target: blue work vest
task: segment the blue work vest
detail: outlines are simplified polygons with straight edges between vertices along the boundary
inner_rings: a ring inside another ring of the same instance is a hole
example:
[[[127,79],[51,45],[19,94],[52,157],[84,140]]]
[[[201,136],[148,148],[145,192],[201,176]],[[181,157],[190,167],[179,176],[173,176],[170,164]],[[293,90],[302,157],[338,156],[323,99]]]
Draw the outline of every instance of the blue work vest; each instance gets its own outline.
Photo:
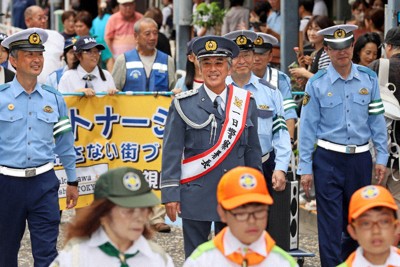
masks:
[[[136,49],[124,53],[126,62],[126,79],[125,84],[122,91],[169,91],[168,70],[168,55],[158,50],[152,68],[149,78],[146,77],[146,73],[142,62],[138,54]]]

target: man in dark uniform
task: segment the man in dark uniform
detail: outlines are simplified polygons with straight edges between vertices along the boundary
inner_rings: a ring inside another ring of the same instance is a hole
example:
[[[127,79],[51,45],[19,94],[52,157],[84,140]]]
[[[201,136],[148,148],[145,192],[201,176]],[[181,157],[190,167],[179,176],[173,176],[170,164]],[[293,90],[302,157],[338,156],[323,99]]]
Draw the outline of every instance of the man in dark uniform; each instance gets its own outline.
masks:
[[[197,246],[207,241],[212,222],[215,222],[215,233],[219,232],[224,226],[219,217],[217,211],[216,189],[220,178],[227,171],[237,166],[248,166],[261,170],[261,151],[257,131],[257,112],[255,100],[251,96],[250,92],[233,86],[226,86],[225,81],[231,65],[231,59],[239,54],[239,48],[233,41],[217,36],[206,36],[198,39],[193,43],[193,51],[199,60],[204,83],[198,90],[192,90],[177,94],[169,110],[164,135],[161,187],[162,201],[166,206],[167,214],[172,221],[176,221],[176,214],[179,213],[183,221],[183,229],[185,254],[187,258]]]
[[[74,141],[72,130],[67,113],[66,105],[61,94],[52,88],[38,83],[37,78],[42,70],[44,61],[43,57],[44,45],[49,35],[43,30],[38,28],[30,28],[6,38],[1,45],[10,50],[10,61],[16,70],[16,76],[12,82],[0,86],[0,203],[0,266],[14,267],[18,266],[18,253],[27,221],[30,232],[32,252],[36,267],[47,267],[57,255],[56,244],[58,236],[60,217],[58,198],[59,181],[53,169],[53,163],[57,154],[64,166],[67,176],[68,184],[66,190],[67,208],[72,208],[76,205],[78,197],[77,181],[75,169],[75,163],[76,157],[73,145]]]
[[[396,89],[394,94],[398,101],[400,101],[400,33],[400,27],[396,27],[391,29],[386,33],[385,42],[385,50],[387,57],[389,60],[389,77],[388,81],[393,84]],[[398,216],[400,219],[400,173],[399,160],[391,157],[390,160],[391,162],[387,165],[391,168],[388,171],[384,181],[383,181],[382,185],[387,187],[393,196],[399,209],[398,212]],[[400,146],[400,122],[398,121],[392,124],[393,131],[391,135],[392,145]],[[379,73],[380,64],[380,60],[378,58],[368,66],[377,73]],[[393,149],[392,153],[393,152],[398,155],[400,152],[399,146],[398,149]]]
[[[300,157],[298,172],[301,176],[301,183],[307,196],[311,187],[313,174],[316,192],[319,245],[321,266],[336,266],[345,260],[351,252],[357,248],[357,244],[348,234],[346,229],[347,223],[349,202],[352,194],[358,189],[371,183],[372,161],[368,143],[371,138],[377,152],[375,171],[375,178],[380,182],[384,177],[388,157],[386,127],[383,115],[384,109],[380,96],[376,73],[367,68],[352,63],[353,47],[354,38],[353,31],[358,26],[350,25],[337,25],[319,31],[318,34],[324,35],[325,48],[331,60],[330,64],[327,69],[318,71],[307,83],[301,116],[299,145]]]

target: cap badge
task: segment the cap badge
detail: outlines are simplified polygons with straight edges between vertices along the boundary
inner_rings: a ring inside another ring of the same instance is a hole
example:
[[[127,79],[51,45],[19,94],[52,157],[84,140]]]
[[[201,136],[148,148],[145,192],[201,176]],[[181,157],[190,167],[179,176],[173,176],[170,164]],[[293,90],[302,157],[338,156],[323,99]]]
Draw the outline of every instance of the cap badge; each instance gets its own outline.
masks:
[[[9,103],[8,108],[10,111],[14,110],[15,106],[12,104],[10,104]]]
[[[44,112],[48,113],[52,113],[53,111],[52,107],[47,105],[48,106],[46,106],[43,108]]]
[[[251,189],[257,186],[257,182],[254,176],[250,174],[245,174],[240,177],[240,186],[246,189]]]
[[[205,44],[205,50],[208,51],[213,51],[217,50],[217,46],[218,48],[216,41],[212,40],[208,41]]]
[[[247,40],[249,40],[245,37],[247,36],[241,35],[237,37],[236,40],[236,44],[239,45],[245,45],[247,44]]]
[[[306,106],[309,102],[310,98],[311,98],[309,94],[306,92],[304,95],[302,103],[303,106]]]
[[[368,186],[361,192],[361,196],[365,199],[371,199],[377,197],[379,194],[379,189],[377,187],[373,186]]]
[[[131,191],[136,191],[140,189],[141,187],[141,181],[139,175],[136,175],[138,174],[131,172],[127,172],[123,177],[123,183],[125,187],[126,188]]]
[[[264,42],[263,38],[259,36],[254,42],[255,45],[262,45]]]
[[[368,95],[369,92],[367,88],[363,88],[359,90],[359,94],[364,95]]]
[[[346,33],[343,29],[338,29],[334,32],[333,37],[336,39],[341,39],[345,37]]]
[[[28,40],[30,44],[37,45],[41,43],[41,41],[40,37],[37,33],[33,33],[29,36]]]
[[[234,105],[238,107],[240,110],[242,108],[243,100],[242,100],[235,96]]]
[[[71,40],[72,44],[75,44],[76,43],[78,39],[76,37],[72,37]]]

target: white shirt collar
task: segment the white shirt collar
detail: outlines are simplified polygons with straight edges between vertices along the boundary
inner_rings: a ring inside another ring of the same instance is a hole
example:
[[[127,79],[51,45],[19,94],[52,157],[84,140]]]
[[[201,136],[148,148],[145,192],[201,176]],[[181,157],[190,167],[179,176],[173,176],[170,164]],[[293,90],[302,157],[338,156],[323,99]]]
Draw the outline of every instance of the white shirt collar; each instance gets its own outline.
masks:
[[[352,266],[356,267],[360,266],[365,267],[378,267],[395,266],[399,266],[400,262],[400,256],[397,252],[397,248],[393,246],[391,248],[390,254],[388,258],[385,263],[386,264],[380,265],[374,265],[369,262],[363,255],[363,251],[362,247],[358,247],[356,251],[356,254]]]
[[[127,254],[133,254],[137,252],[138,251],[146,256],[150,258],[154,255],[146,239],[141,235],[138,240],[134,241],[133,245],[132,246],[128,248],[129,249],[123,253]],[[117,246],[111,241],[106,233],[103,228],[104,227],[99,227],[92,235],[88,243],[88,246],[94,247],[98,247],[103,244],[107,242],[110,242],[113,246],[117,248]]]
[[[207,94],[210,98],[213,103],[218,95],[215,93],[204,84],[204,87]],[[225,110],[226,100],[227,96],[227,92],[226,87],[225,88],[221,93],[219,96],[220,96],[222,100],[222,109]]]
[[[234,236],[230,230],[229,226],[223,238],[224,250],[225,256],[229,255],[235,252],[240,250],[241,252],[249,250],[253,251],[262,256],[267,257],[266,244],[265,240],[264,233],[254,242],[249,245],[249,246],[242,243]]]
[[[97,65],[93,70],[93,71],[89,73],[85,71],[81,65],[79,64],[77,68],[77,72],[79,76],[79,77],[83,78],[86,74],[91,74],[95,76],[97,78],[101,77],[100,76],[100,74]]]

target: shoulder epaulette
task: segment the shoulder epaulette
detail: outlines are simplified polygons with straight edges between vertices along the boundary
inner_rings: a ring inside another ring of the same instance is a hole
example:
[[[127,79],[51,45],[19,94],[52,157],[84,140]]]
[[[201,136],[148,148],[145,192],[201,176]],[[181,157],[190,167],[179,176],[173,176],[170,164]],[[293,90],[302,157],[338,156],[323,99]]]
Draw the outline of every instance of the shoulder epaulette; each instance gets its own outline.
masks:
[[[312,82],[317,79],[321,77],[325,74],[327,73],[326,69],[322,69],[320,70],[312,76],[309,80],[309,82]]]
[[[376,72],[375,72],[369,68],[364,66],[360,66],[362,65],[358,66],[357,67],[358,70],[366,73],[371,76],[376,77],[377,77],[377,76]]]
[[[276,90],[277,88],[269,82],[263,79],[259,79],[259,82],[264,85],[268,87],[273,90]]]
[[[2,91],[10,87],[10,84],[6,83],[1,85],[0,86],[0,91]]]
[[[45,84],[42,84],[41,88],[42,86],[42,90],[43,89],[47,91],[57,95],[62,96],[62,94],[58,91],[52,87]]]
[[[197,89],[194,89],[186,91],[180,93],[176,95],[175,96],[176,99],[181,99],[189,97],[194,95],[198,93],[198,90]]]

